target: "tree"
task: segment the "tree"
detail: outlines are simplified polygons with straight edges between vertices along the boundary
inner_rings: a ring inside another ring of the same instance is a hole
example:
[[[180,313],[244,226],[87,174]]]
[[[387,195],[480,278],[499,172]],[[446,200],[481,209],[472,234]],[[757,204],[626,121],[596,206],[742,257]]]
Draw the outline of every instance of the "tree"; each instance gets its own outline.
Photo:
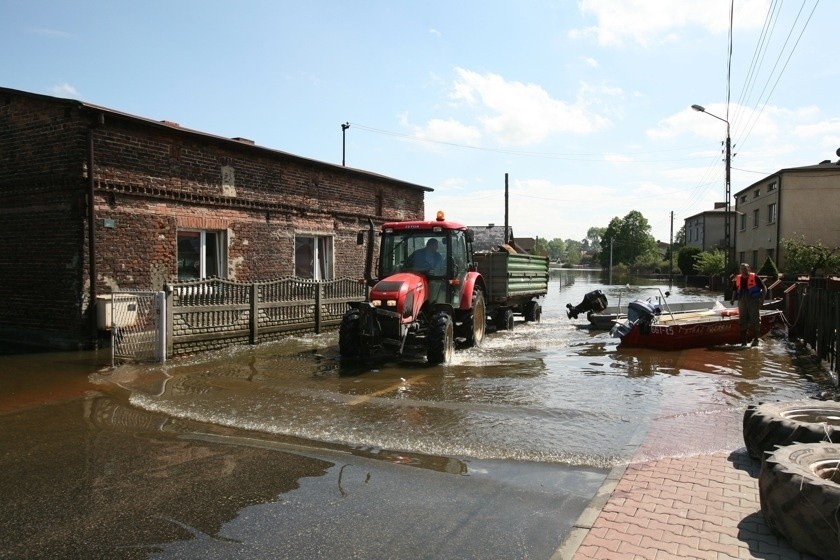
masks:
[[[684,247],[679,250],[677,261],[678,261],[678,266],[683,275],[694,275],[698,274],[697,270],[695,257],[702,252],[700,248],[696,247]]]
[[[790,276],[801,274],[815,276],[819,270],[826,274],[835,274],[840,273],[840,248],[829,248],[824,246],[819,242],[815,245],[809,245],[805,243],[804,234],[798,238],[783,239],[781,243],[784,250],[784,273]]]
[[[650,233],[651,228],[648,222],[640,212],[634,210],[630,212],[622,219],[616,217],[612,219],[600,241],[601,251],[600,262],[606,269],[610,264],[610,254],[612,249],[612,261],[613,265],[617,264],[632,265],[640,258],[649,259],[651,255],[658,255],[657,245],[656,241]]]
[[[566,251],[566,245],[564,241],[559,238],[555,238],[548,242],[548,246],[549,254],[550,259],[554,261],[564,259]]]
[[[533,255],[546,256],[549,254],[549,248],[548,241],[544,238],[536,237],[534,246],[531,252]]]
[[[566,253],[564,262],[568,264],[575,265],[579,264],[581,261],[581,253],[582,251],[581,242],[567,238],[565,241],[565,249]]]
[[[723,274],[725,267],[725,253],[717,249],[709,252],[701,252],[693,256],[695,263],[695,268],[698,274],[712,276]]]

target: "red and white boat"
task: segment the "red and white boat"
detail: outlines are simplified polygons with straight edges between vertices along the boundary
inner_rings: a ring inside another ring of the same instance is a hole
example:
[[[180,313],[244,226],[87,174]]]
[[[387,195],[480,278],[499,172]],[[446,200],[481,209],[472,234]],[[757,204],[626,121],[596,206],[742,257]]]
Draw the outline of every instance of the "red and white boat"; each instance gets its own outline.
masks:
[[[619,347],[636,347],[663,350],[679,350],[715,346],[741,344],[741,328],[737,309],[715,308],[706,311],[669,313],[661,311],[648,301],[634,300],[628,306],[627,318],[622,322],[616,322],[610,331],[612,336],[621,339]],[[760,336],[765,336],[776,324],[783,325],[784,319],[781,311],[761,309],[760,314]]]

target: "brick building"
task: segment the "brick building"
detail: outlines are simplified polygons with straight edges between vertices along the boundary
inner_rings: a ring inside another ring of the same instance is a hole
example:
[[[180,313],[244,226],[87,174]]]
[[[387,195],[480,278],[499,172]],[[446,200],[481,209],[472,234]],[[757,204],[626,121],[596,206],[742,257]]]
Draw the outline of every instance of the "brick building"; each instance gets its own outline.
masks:
[[[321,162],[262,147],[244,138],[225,138],[183,128],[176,123],[143,118],[83,102],[0,88],[0,231],[4,240],[0,254],[0,342],[6,348],[73,349],[90,348],[97,341],[95,296],[117,290],[159,290],[168,282],[214,276],[249,282],[295,276],[316,280],[361,275],[362,252],[354,240],[369,218],[377,222],[423,218],[425,193],[433,189],[372,173]]]

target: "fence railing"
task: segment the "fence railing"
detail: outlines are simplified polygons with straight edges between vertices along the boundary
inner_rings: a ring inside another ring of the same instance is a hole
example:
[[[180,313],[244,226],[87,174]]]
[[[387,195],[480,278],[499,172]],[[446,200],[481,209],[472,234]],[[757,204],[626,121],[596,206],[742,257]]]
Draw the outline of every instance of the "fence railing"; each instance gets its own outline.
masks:
[[[840,349],[840,278],[811,278],[807,284],[800,283],[796,292],[801,306],[800,320],[794,323],[794,334],[798,337],[813,350],[817,357],[828,365],[830,371],[835,374],[835,381],[838,381],[838,349]]]
[[[292,333],[312,332],[317,333],[340,324],[348,302],[364,300],[367,288],[355,279],[345,278],[329,281],[314,281],[295,278],[287,278],[274,281],[254,283],[241,283],[216,278],[167,285],[167,354],[171,356],[181,354],[217,349],[236,344],[254,344],[277,339]]]

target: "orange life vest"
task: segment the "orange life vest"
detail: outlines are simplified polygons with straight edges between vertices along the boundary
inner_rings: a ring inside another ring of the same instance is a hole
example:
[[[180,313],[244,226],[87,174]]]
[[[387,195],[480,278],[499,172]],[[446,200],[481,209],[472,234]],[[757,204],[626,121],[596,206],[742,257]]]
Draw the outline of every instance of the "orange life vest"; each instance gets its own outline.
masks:
[[[757,276],[754,272],[750,272],[747,277],[746,288],[747,292],[752,298],[759,298],[762,292],[762,288],[759,284]],[[734,281],[736,290],[736,295],[740,298],[742,289],[742,282],[743,278],[740,274],[735,277]]]

